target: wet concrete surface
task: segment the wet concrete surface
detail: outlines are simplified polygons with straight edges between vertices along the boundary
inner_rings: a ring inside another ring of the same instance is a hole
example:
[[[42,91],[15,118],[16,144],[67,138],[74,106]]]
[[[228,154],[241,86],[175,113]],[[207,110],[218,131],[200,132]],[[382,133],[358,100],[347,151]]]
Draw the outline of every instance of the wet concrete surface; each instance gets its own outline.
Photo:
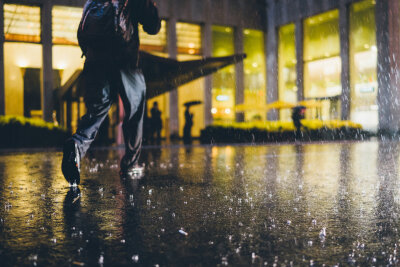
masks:
[[[398,265],[400,188],[398,168],[399,164],[400,142],[372,142],[255,146],[209,146],[146,148],[143,152],[143,159],[146,164],[145,177],[139,180],[120,180],[118,173],[118,163],[123,151],[118,149],[94,150],[82,162],[82,183],[78,189],[71,190],[60,172],[61,151],[0,152],[0,266],[36,265],[41,266],[129,266],[133,265],[152,266],[211,266],[224,265],[257,266],[354,265]]]

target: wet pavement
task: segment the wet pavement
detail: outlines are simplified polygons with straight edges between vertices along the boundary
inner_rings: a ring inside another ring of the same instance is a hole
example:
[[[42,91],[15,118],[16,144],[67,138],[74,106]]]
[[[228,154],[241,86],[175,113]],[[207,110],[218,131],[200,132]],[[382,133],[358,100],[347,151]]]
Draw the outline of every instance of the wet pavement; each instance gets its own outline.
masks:
[[[70,190],[60,171],[61,151],[0,152],[0,266],[36,265],[41,266],[109,266],[113,265],[172,266],[206,266],[229,265],[252,266],[356,265],[397,265],[400,219],[399,142],[372,142],[253,146],[209,146],[146,148],[143,152],[143,159],[146,163],[146,176],[140,180],[121,180],[118,175],[118,163],[123,151],[114,149],[92,151],[82,163],[82,185],[77,190]]]

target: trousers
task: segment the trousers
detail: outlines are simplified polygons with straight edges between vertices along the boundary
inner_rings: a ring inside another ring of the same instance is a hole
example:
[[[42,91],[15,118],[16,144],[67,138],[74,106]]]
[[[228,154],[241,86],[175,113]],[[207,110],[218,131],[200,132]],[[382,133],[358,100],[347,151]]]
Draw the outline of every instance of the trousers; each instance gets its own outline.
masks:
[[[143,117],[145,109],[145,99],[146,87],[144,77],[141,70],[136,68],[132,69],[128,67],[119,67],[111,62],[106,64],[85,64],[82,74],[82,78],[83,86],[85,90],[84,99],[87,110],[86,114],[81,118],[76,132],[72,137],[78,147],[81,157],[84,157],[91,144],[94,140],[99,129],[102,123],[106,117],[111,106],[117,100],[119,94],[123,103],[124,111],[123,131],[125,146],[125,154],[121,162],[121,168],[128,168],[138,163],[142,145],[143,123]]]

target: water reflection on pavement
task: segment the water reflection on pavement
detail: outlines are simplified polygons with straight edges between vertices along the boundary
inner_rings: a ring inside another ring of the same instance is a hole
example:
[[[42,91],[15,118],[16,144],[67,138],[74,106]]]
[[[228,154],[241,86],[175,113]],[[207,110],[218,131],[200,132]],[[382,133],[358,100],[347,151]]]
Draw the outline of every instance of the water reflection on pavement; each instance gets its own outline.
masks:
[[[205,266],[224,265],[321,265],[349,265],[397,265],[400,190],[398,169],[399,163],[399,142],[371,142],[292,145],[246,146],[209,146],[148,148],[143,150],[143,160],[146,164],[146,176],[140,180],[121,180],[118,175],[118,163],[123,151],[116,149],[91,151],[82,164],[82,186],[71,191],[60,171],[61,153],[52,151],[42,152],[0,152],[0,261],[2,266],[35,265],[89,266],[94,265],[201,265]]]

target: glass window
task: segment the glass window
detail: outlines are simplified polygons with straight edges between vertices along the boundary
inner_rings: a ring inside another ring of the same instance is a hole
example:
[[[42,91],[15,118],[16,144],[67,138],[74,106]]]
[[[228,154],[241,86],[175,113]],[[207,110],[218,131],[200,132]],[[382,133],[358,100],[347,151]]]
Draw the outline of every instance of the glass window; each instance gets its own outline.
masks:
[[[82,14],[82,8],[62,6],[54,6],[52,12],[53,34],[53,45],[52,49],[53,53],[53,67],[55,76],[58,79],[53,79],[54,88],[57,88],[65,84],[75,72],[80,70],[83,68],[84,58],[81,57],[82,53],[77,40],[77,32]],[[55,101],[53,114],[57,114],[54,120],[66,127],[70,126],[73,132],[75,131],[77,126],[78,121],[85,112],[85,108],[83,104],[78,105],[78,101],[71,104],[71,125],[66,125],[67,120],[60,114],[67,114],[66,108],[63,109],[64,104],[57,101]],[[60,112],[60,111],[62,107],[64,112]]]
[[[212,112],[214,121],[234,122],[235,118],[234,110],[235,102],[235,67],[231,65],[219,71],[213,75],[212,102]],[[235,51],[234,46],[234,35],[233,28],[221,26],[212,26],[212,57],[220,57],[233,55]]]
[[[139,27],[140,45],[140,50],[141,50],[162,56],[167,57],[167,42],[166,25],[166,21],[162,19],[161,23],[161,27],[160,32],[156,35],[150,35],[145,32],[142,27]]]
[[[163,57],[168,57],[167,48],[167,30],[166,28],[167,24],[165,20],[162,19],[160,32],[156,35],[150,35],[145,32],[141,26],[139,26],[140,46],[140,50]],[[168,119],[169,117],[169,93],[166,93],[147,100],[147,112],[149,119],[151,116],[150,111],[153,106],[154,102],[158,102],[158,107],[161,112],[161,116],[162,122],[163,127],[160,135],[164,137],[170,134],[168,129],[169,125]]]
[[[41,117],[41,80],[42,58],[42,45],[38,44],[15,42],[4,42],[4,49],[5,83],[5,115],[17,115],[31,117]]]
[[[178,54],[200,55],[202,54],[201,47],[201,27],[200,25],[185,23],[176,23],[177,40]]]
[[[279,79],[278,77],[279,87],[279,100],[284,102],[297,103],[297,87],[296,80],[297,82],[296,62],[297,64],[296,57],[295,30],[295,24],[289,24],[279,28],[279,36],[278,57]],[[291,109],[282,109],[280,112],[280,119],[286,121],[291,121]]]
[[[244,52],[247,56],[244,62],[244,81],[245,85],[244,98],[245,105],[262,105],[266,103],[266,72],[265,61],[264,38],[263,32],[255,30],[245,29],[244,32]],[[249,111],[245,113],[245,121],[266,120],[266,112]]]
[[[178,56],[178,60],[182,61],[189,60],[196,60],[202,58],[202,30],[201,25],[185,23],[176,23],[177,36]],[[186,84],[178,88],[178,109],[179,115],[180,135],[183,136],[183,129],[185,122],[185,115],[184,117],[185,110],[184,103],[198,100],[204,102],[204,78],[201,78]],[[192,136],[196,137],[200,136],[200,132],[204,127],[205,123],[204,112],[204,105],[203,104],[190,107],[189,112],[193,114],[193,119]]]
[[[41,117],[41,80],[42,58],[42,45],[38,44],[41,40],[40,36],[41,34],[40,7],[10,4],[4,4],[4,32],[5,36],[4,51],[5,81],[5,115],[18,115],[30,117]]]
[[[316,99],[321,101],[322,107],[316,114],[320,119],[335,119],[340,118],[340,105],[339,101],[342,90],[341,85],[341,66],[340,49],[339,26],[339,14],[338,10],[334,10],[308,18],[304,22],[304,93],[306,99]]]
[[[40,7],[11,4],[4,4],[4,32],[6,41],[11,41],[30,42],[39,43],[41,40],[41,34]]]
[[[54,6],[52,12],[52,24],[53,22],[52,28],[53,42],[54,44],[73,45],[78,45],[77,36],[77,31],[80,21],[82,14],[82,8],[71,7],[61,6]]]
[[[350,70],[351,92],[351,120],[362,124],[365,129],[376,131],[378,126],[377,85],[377,52],[376,39],[375,16],[375,1],[371,0],[365,0],[351,5],[350,14]]]

